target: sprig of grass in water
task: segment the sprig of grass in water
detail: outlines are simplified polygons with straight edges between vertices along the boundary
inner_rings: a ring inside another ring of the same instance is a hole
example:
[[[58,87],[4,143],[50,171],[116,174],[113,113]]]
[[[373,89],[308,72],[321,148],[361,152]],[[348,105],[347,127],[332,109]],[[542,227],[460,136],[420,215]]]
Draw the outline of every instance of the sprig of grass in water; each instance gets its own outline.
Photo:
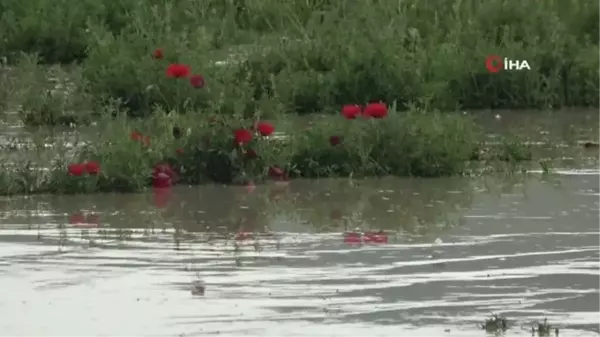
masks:
[[[494,333],[502,331],[506,331],[508,328],[508,321],[506,318],[496,314],[493,314],[491,317],[485,320],[484,324],[481,325],[481,328],[485,330],[489,333]]]
[[[531,327],[532,335],[533,337],[537,331],[538,336],[542,337],[543,336],[550,336],[551,332],[554,331],[555,335],[558,336],[559,334],[559,328],[554,328],[548,323],[547,318],[544,318],[543,324],[542,322],[536,322],[537,328],[534,326]]]
[[[551,170],[550,164],[550,160],[546,159],[541,159],[539,162],[540,165],[542,170],[542,174],[545,175],[549,174]]]

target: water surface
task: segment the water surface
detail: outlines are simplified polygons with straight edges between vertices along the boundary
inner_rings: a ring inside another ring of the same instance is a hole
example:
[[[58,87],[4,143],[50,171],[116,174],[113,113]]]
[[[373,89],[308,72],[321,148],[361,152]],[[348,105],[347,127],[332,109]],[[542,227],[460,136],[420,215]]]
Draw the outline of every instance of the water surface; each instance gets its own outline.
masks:
[[[508,316],[511,326],[505,336],[530,336],[531,322],[545,318],[560,327],[560,336],[598,336],[599,288],[599,178],[598,170],[568,171],[544,178],[540,175],[477,178],[294,181],[288,186],[266,185],[251,191],[242,187],[207,186],[175,189],[171,192],[124,195],[5,197],[0,202],[0,283],[4,291],[0,305],[0,331],[11,336],[91,335],[182,336],[222,335],[273,336],[486,336],[478,326],[491,312]],[[373,242],[367,233],[360,245],[344,232],[376,232],[383,230],[388,241]],[[207,284],[205,296],[191,295],[191,283],[200,278]]]

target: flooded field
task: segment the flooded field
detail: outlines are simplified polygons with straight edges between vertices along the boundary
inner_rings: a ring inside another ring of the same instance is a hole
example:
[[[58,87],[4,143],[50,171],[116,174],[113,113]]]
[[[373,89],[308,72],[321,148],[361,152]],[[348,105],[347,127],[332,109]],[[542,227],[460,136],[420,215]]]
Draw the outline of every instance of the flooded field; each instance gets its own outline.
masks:
[[[0,243],[0,279],[4,293],[0,306],[0,331],[8,335],[82,335],[197,336],[210,334],[262,336],[400,336],[485,336],[479,325],[492,311],[510,318],[507,336],[530,336],[532,322],[546,318],[560,328],[560,336],[598,336],[599,287],[598,170],[558,175],[546,180],[535,174],[525,180],[489,177],[484,180],[460,179],[344,181],[295,181],[289,186],[265,186],[252,190],[214,186],[175,189],[169,194],[13,198],[2,200]],[[207,287],[204,296],[192,295],[192,284],[201,279]]]
[[[600,286],[599,174],[597,149],[585,149],[576,142],[598,139],[598,116],[596,112],[538,118],[512,112],[481,120],[491,137],[508,129],[527,135],[546,153],[559,158],[551,175],[543,175],[535,162],[529,174],[487,176],[474,178],[291,181],[290,185],[267,185],[254,188],[213,186],[179,187],[167,192],[74,196],[0,197],[0,332],[12,336],[208,336],[486,336],[480,325],[494,312],[508,318],[510,326],[503,336],[530,336],[533,322],[545,319],[560,329],[560,336],[599,336]],[[31,136],[22,128],[4,123],[4,137],[26,140]],[[69,137],[73,134],[57,132],[54,136]],[[205,294],[196,293],[201,284]]]

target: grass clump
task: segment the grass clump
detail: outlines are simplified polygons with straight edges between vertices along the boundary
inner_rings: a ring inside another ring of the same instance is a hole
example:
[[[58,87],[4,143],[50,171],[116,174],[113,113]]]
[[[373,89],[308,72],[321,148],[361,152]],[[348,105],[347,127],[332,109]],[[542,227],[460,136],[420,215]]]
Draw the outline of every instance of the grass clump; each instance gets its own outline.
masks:
[[[38,64],[39,58],[35,55],[27,55],[23,54],[19,59],[16,65],[10,72],[10,78],[14,79],[12,103],[19,114],[21,120],[25,126],[63,126],[88,125],[94,118],[91,103],[87,95],[79,91],[76,85],[80,79],[77,68],[51,67],[43,67]]]
[[[121,112],[115,112],[117,120],[107,119],[100,126],[99,133],[52,161],[47,170],[27,169],[23,171],[5,165],[0,174],[0,194],[45,192],[70,193],[101,191],[137,191],[156,184],[157,166],[166,164],[175,174],[167,184],[197,184],[207,182],[243,184],[263,182],[267,180],[284,181],[294,178],[391,176],[442,176],[465,173],[467,167],[466,163],[478,138],[478,130],[470,120],[454,115],[416,111],[402,113],[381,103],[373,103],[364,107],[362,114],[353,119],[340,117],[323,120],[307,129],[287,126],[280,120],[249,120],[238,117],[216,116],[201,118],[191,115],[165,115],[162,111],[152,118],[138,121],[129,121]],[[98,169],[91,175],[85,174],[85,167],[80,167],[81,172],[74,174],[68,164],[84,164],[97,163]],[[281,124],[285,135],[275,133],[276,126]],[[15,181],[29,181],[24,185],[15,185]]]
[[[508,321],[506,318],[496,314],[493,314],[492,316],[485,320],[484,324],[480,327],[485,330],[489,333],[503,332],[507,330],[508,330]]]
[[[532,336],[535,336],[536,332],[539,337],[550,336],[553,332],[557,337],[559,334],[559,328],[551,326],[548,322],[546,317],[543,322],[537,322],[534,327],[533,325],[532,328]]]

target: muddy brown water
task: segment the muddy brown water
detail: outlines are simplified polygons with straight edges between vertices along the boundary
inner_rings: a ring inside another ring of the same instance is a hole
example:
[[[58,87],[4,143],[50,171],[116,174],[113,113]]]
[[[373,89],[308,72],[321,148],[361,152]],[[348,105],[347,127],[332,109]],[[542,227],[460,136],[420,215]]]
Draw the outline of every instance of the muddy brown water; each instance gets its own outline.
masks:
[[[489,175],[477,178],[397,179],[293,181],[288,186],[266,185],[254,188],[214,186],[181,187],[159,192],[73,196],[0,197],[0,334],[10,336],[199,336],[208,335],[235,336],[486,336],[478,326],[492,312],[508,317],[510,326],[503,336],[530,336],[532,322],[545,319],[560,329],[560,336],[598,336],[600,319],[599,175],[597,151],[568,147],[553,149],[565,156],[551,175],[543,175],[534,164],[528,175]],[[568,118],[537,119],[515,113],[482,121],[491,130],[516,129],[509,120],[520,120],[533,141],[559,142],[567,138],[597,138],[597,115],[583,114]],[[202,280],[207,288],[203,296],[191,294],[196,280]],[[372,240],[371,233],[382,230],[383,241]],[[346,232],[365,233],[358,242]]]

